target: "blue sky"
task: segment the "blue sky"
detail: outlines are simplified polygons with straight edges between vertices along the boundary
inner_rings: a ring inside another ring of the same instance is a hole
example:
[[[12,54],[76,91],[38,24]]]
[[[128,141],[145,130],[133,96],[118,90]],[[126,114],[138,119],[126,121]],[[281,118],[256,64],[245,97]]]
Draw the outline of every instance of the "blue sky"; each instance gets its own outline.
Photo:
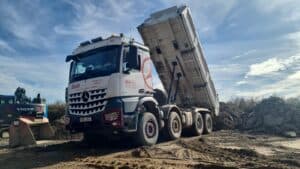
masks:
[[[211,73],[221,100],[227,100],[237,97],[251,97],[260,98],[275,95],[287,97],[296,97],[300,95],[300,0],[254,0],[250,1],[226,0],[169,1],[165,0],[143,1],[125,1],[121,0],[93,1],[88,0],[76,1],[53,1],[23,0],[18,1],[0,0],[0,94],[12,94],[18,86],[25,87],[29,96],[33,96],[39,92],[50,102],[58,100],[64,100],[64,89],[67,85],[68,66],[64,61],[66,56],[82,41],[99,36],[107,36],[113,33],[123,33],[136,39],[141,40],[136,28],[142,22],[153,12],[176,5],[187,4],[191,9],[196,28],[198,32]],[[155,84],[159,85],[156,79]]]

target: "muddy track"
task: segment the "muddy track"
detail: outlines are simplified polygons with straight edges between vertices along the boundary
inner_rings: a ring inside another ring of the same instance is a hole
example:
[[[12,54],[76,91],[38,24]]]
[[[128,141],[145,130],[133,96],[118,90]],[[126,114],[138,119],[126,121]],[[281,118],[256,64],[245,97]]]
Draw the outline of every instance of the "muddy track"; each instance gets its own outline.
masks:
[[[4,147],[0,150],[0,168],[54,168],[58,169],[65,168],[121,168],[125,169],[146,168],[152,169],[161,168],[161,169],[168,168],[275,168],[300,168],[300,149],[288,147],[291,145],[300,143],[298,139],[289,139],[271,136],[243,134],[238,132],[226,131],[221,131],[201,137],[185,138],[176,141],[164,142],[152,147],[135,147],[132,145],[124,144],[124,142],[116,142],[103,145],[91,146],[79,141],[58,142],[52,145],[46,144],[28,148],[8,149]],[[290,143],[286,147],[284,143]]]

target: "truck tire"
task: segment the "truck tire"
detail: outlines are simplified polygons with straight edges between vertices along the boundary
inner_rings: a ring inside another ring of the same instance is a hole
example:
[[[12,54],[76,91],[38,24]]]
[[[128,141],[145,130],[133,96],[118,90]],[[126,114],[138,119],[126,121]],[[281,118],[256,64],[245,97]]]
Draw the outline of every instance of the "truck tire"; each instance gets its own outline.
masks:
[[[204,115],[203,113],[204,125],[204,132],[203,132],[204,134],[208,134],[212,132],[213,128],[213,121],[211,115],[209,113],[205,113]]]
[[[170,112],[169,117],[167,120],[166,127],[167,132],[166,130],[167,137],[168,139],[173,140],[177,139],[181,137],[182,130],[182,126],[181,119],[178,113],[176,112]]]
[[[196,136],[198,136],[202,135],[204,128],[204,124],[202,116],[200,113],[196,113],[194,119],[194,123],[192,127],[192,134]]]
[[[157,142],[159,134],[159,128],[158,123],[156,118],[153,113],[148,112],[144,112],[146,113],[142,113],[138,123],[138,129],[136,137],[137,137],[136,140],[138,144],[138,145],[147,146],[153,145]]]

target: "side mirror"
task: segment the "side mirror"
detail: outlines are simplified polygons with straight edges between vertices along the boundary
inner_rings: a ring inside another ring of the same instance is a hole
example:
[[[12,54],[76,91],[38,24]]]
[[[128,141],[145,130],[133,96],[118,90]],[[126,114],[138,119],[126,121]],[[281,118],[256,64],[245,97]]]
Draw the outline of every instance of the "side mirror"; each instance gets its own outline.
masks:
[[[128,58],[129,64],[128,62],[128,67],[132,68],[133,69],[139,69],[139,65],[138,52],[138,48],[135,46],[130,46],[129,51]]]
[[[127,67],[128,63],[129,62],[124,62],[122,66],[123,70],[123,73],[126,74],[130,74],[130,72],[131,68]]]
[[[129,74],[131,70],[139,70],[140,68],[140,56],[138,54],[138,50],[136,46],[129,46],[131,47],[125,49],[127,50],[124,52],[123,61],[122,70],[123,68],[123,73],[128,74]]]

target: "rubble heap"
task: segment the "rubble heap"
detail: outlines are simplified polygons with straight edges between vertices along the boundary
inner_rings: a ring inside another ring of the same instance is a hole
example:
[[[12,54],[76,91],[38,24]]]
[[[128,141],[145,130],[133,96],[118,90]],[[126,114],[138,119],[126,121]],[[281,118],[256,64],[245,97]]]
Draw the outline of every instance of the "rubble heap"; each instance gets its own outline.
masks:
[[[216,127],[220,129],[231,129],[236,128],[242,130],[247,130],[272,134],[277,134],[286,136],[291,137],[296,137],[297,134],[300,135],[300,107],[299,100],[296,99],[292,100],[284,100],[278,97],[270,97],[259,102],[254,105],[250,109],[248,106],[248,111],[241,112],[238,105],[237,106],[236,111],[231,104],[231,108],[229,108],[227,104],[223,105],[223,110],[219,118],[218,116]]]

